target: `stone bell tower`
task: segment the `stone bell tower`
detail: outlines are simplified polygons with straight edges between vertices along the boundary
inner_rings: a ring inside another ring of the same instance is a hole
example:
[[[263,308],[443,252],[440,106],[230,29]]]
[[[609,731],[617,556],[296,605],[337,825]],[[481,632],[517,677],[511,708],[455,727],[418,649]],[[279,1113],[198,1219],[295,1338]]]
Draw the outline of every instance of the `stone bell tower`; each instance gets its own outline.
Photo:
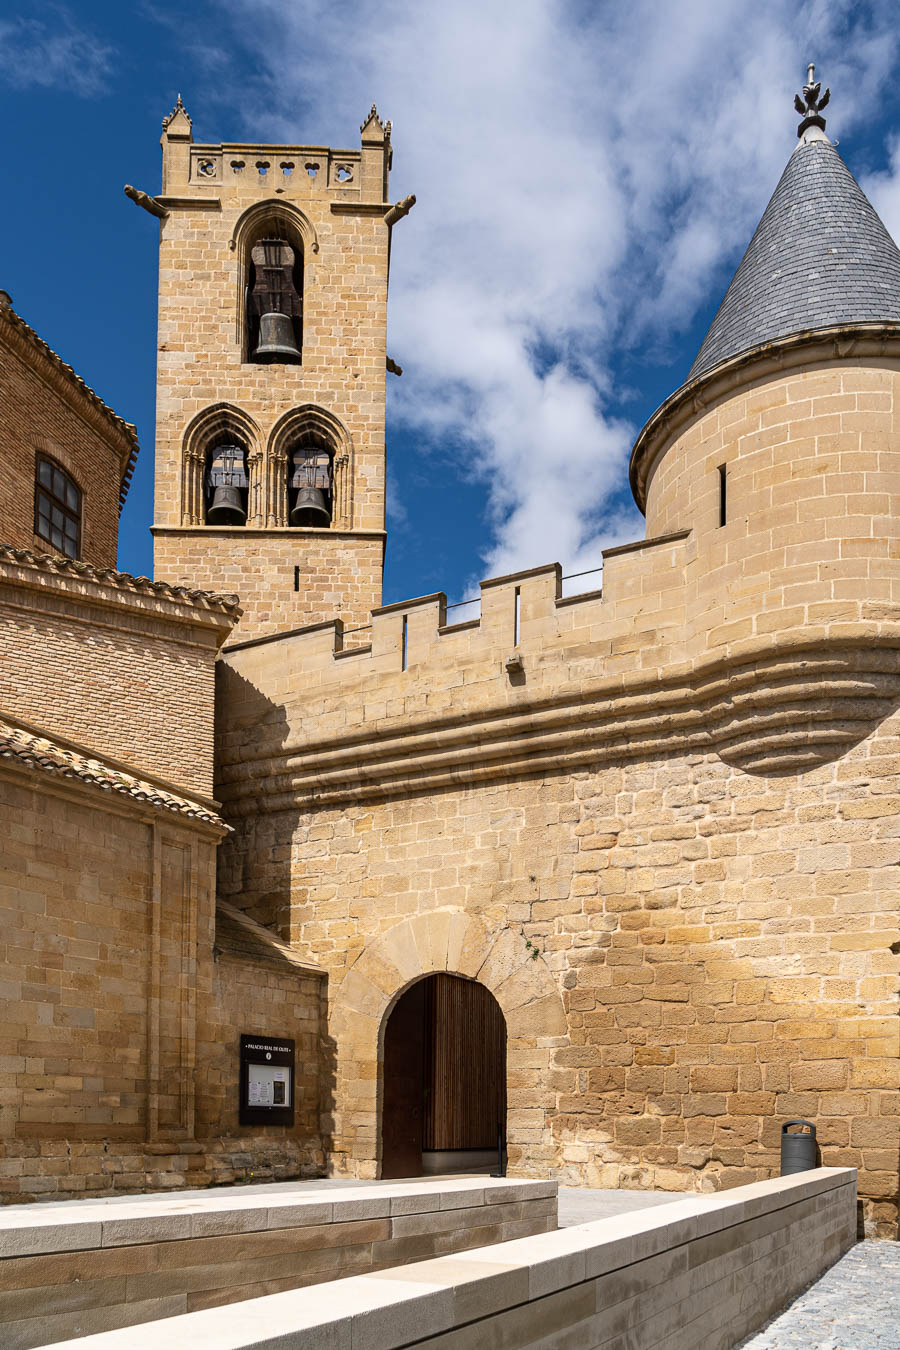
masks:
[[[391,226],[409,210],[414,198],[392,207],[386,199],[391,158],[390,123],[383,124],[374,106],[361,128],[361,147],[355,151],[296,145],[194,144],[190,118],[180,99],[162,126],[162,193],[156,198],[128,186],[125,193],[160,220],[155,522],[153,527],[156,576],[162,580],[239,594],[245,612],[235,636],[243,640],[338,617],[349,627],[365,624],[381,597],[385,528],[385,445],[386,312]]]

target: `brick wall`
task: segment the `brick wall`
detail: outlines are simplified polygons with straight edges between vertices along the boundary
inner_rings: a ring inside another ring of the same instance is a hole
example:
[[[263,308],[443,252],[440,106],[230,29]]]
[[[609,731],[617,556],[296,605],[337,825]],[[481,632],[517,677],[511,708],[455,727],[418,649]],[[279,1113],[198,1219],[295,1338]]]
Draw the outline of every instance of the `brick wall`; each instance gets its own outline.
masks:
[[[212,790],[214,668],[217,649],[234,620],[216,606],[168,597],[149,588],[140,589],[16,561],[0,560],[0,660],[3,672],[1,699],[4,710],[29,723],[188,789],[207,794]]]
[[[28,338],[21,323],[11,325],[9,311],[0,305],[0,454],[4,467],[4,483],[0,503],[0,542],[45,553],[55,553],[51,543],[34,534],[36,456],[41,452],[56,460],[82,491],[81,558],[100,567],[116,566],[120,485],[131,446],[121,429],[110,421],[68,376]]]

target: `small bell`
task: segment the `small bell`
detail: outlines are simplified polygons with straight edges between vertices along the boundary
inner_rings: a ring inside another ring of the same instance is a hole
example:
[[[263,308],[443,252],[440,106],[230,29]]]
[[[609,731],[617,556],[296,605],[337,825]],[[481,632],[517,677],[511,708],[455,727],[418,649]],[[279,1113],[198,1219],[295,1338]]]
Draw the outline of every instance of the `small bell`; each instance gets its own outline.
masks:
[[[214,489],[211,503],[207,512],[207,524],[240,526],[245,525],[247,517],[242,500],[243,495],[241,489],[231,486],[219,486]]]
[[[260,362],[299,362],[302,354],[296,344],[292,319],[289,314],[272,312],[261,315],[259,323],[259,339],[251,359]]]
[[[326,528],[331,524],[331,515],[328,509],[324,492],[319,488],[304,486],[297,491],[294,506],[290,514],[290,526],[308,526]]]

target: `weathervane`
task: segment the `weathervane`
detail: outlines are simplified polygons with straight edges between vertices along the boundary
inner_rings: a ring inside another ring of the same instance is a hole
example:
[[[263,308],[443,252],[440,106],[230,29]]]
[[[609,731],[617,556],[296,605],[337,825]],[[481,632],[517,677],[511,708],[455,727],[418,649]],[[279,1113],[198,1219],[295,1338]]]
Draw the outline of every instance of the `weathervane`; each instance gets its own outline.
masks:
[[[798,138],[809,128],[815,127],[824,132],[825,120],[820,114],[830,100],[830,89],[826,89],[820,99],[821,82],[814,82],[815,65],[811,62],[808,67],[807,83],[803,87],[803,99],[799,94],[795,94],[794,106],[803,119],[798,126]]]

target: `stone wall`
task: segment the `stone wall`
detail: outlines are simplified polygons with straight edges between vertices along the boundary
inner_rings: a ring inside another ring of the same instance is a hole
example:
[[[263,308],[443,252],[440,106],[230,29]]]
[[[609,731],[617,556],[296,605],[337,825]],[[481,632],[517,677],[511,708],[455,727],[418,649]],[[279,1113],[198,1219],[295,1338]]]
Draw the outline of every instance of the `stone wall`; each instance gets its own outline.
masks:
[[[217,649],[234,624],[237,606],[212,597],[177,596],[164,587],[119,574],[84,571],[8,551],[0,556],[0,657],[3,673],[0,707],[42,730],[80,743],[105,758],[115,758],[147,775],[207,795],[212,792],[214,671]]]
[[[199,1017],[196,1134],[204,1146],[206,1176],[217,1185],[237,1180],[285,1179],[293,1177],[325,1174],[325,1160],[320,1131],[320,1110],[333,1068],[326,1052],[323,997],[325,981],[322,972],[302,962],[262,933],[247,933],[233,920],[220,913],[212,967],[204,975],[211,983]],[[295,1041],[294,1126],[242,1127],[238,1120],[239,1036],[256,1032],[267,1036],[290,1037]]]
[[[178,109],[163,134],[163,201],[168,211],[160,236],[155,523],[156,574],[165,579],[191,583],[208,571],[216,588],[236,573],[246,614],[240,635],[248,637],[339,615],[351,626],[367,622],[368,611],[380,602],[384,515],[384,434],[387,288],[390,227],[385,220],[390,141],[376,115],[365,122],[361,151],[340,151],[319,147],[194,146],[189,118]],[[303,255],[302,359],[296,364],[260,365],[249,360],[244,309],[250,249],[266,233],[289,239]],[[334,538],[309,530],[288,528],[290,448],[303,426],[314,426],[334,455]],[[206,453],[223,435],[246,448],[250,480],[247,527],[214,532],[203,526],[202,467]],[[294,591],[294,567],[300,567],[299,594]]]
[[[137,447],[132,428],[126,428],[7,305],[0,303],[0,454],[4,468],[4,482],[0,508],[0,543],[44,553],[55,553],[51,543],[34,533],[36,457],[42,453],[57,461],[82,491],[81,558],[100,567],[116,567],[120,489]]]
[[[900,614],[892,597],[900,577],[876,526],[887,506],[900,519],[900,476],[887,430],[856,427],[857,406],[834,414],[819,408],[822,495],[805,495],[808,436],[792,436],[818,398],[842,398],[845,380],[885,393],[888,356],[835,364],[828,377],[799,351],[794,374],[766,373],[779,421],[783,491],[716,527],[698,478],[682,495],[696,513],[660,519],[678,531],[606,554],[602,592],[562,599],[555,566],[483,583],[481,620],[448,627],[444,596],[429,596],[374,612],[369,649],[348,653],[335,626],[228,653],[220,668],[217,790],[236,833],[222,853],[221,890],[329,971],[330,1029],[339,1049],[332,1149],[335,1165],[362,1176],[378,1172],[380,1027],[393,1001],[411,980],[440,968],[479,978],[494,991],[510,1025],[509,1144],[513,1169],[594,1184],[710,1190],[776,1173],[781,1121],[800,1115],[815,1120],[826,1162],[857,1166],[871,1232],[894,1232],[898,1184],[898,942],[894,874],[900,855],[900,802],[894,790],[900,751]],[[728,420],[727,453],[749,464],[745,486],[765,478],[756,422],[745,426],[722,400],[704,473],[713,480]],[[687,402],[650,487],[662,493],[667,462],[689,464],[693,428],[714,416],[700,396]],[[831,416],[847,417],[840,473],[830,461]],[[853,504],[845,478],[854,452],[869,455]],[[826,514],[839,558],[817,531]],[[729,396],[745,399],[746,371]],[[830,510],[831,483],[845,516]],[[793,526],[778,513],[792,502]],[[869,535],[857,526],[869,508]]]
[[[380,532],[367,537],[302,530],[259,531],[236,528],[227,531],[198,528],[190,530],[155,530],[155,566],[159,576],[189,578],[192,586],[240,595],[243,614],[232,635],[235,642],[318,622],[323,615],[341,614],[348,629],[369,625],[371,609],[381,602],[384,537]],[[367,630],[356,638],[368,638]]]
[[[4,1200],[142,1189],[154,1183],[155,1159],[143,1156],[144,1143],[163,1133],[182,1138],[192,1135],[194,1111],[194,1050],[197,1007],[197,925],[208,930],[213,894],[215,846],[222,831],[69,780],[49,781],[50,775],[4,759],[0,792],[5,844],[0,865],[4,965],[1,990],[8,1003],[0,1034],[5,1101],[0,1111],[0,1188]]]

